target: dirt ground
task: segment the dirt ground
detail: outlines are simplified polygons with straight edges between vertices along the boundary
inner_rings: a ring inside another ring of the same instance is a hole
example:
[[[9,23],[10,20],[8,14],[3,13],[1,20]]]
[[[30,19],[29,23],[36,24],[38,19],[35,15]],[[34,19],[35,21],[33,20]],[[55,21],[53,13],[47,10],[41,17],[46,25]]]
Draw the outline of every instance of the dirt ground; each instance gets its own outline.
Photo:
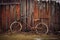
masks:
[[[24,33],[26,32],[22,33],[18,33],[8,34],[10,33],[6,34],[0,34],[0,40],[60,40],[60,36],[58,35],[52,35],[40,34],[28,33]]]

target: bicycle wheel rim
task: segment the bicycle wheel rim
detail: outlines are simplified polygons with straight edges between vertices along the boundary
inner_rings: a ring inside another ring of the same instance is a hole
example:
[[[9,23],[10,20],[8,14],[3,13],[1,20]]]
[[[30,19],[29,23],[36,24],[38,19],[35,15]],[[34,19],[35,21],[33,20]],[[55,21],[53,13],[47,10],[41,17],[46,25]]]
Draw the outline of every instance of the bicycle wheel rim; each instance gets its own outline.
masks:
[[[20,27],[18,31],[21,31],[22,30],[22,26],[20,22],[14,22],[10,25],[10,29],[13,34],[13,31],[12,26],[16,23],[17,23],[21,26]]]
[[[39,33],[37,29],[38,25],[42,24],[45,25],[46,29],[46,32],[42,34],[47,34],[48,32],[48,25],[44,23],[40,23],[36,25],[36,33],[40,34],[42,33]]]

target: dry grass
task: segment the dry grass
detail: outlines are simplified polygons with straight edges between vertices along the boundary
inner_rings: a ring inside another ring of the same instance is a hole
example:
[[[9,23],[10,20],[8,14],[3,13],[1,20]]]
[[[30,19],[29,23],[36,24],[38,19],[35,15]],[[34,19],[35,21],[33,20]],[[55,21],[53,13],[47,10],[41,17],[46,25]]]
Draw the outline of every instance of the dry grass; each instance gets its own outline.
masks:
[[[18,34],[6,34],[0,35],[0,40],[59,40],[59,36],[53,35],[47,35],[43,34],[43,35],[32,34],[28,33],[22,33]]]

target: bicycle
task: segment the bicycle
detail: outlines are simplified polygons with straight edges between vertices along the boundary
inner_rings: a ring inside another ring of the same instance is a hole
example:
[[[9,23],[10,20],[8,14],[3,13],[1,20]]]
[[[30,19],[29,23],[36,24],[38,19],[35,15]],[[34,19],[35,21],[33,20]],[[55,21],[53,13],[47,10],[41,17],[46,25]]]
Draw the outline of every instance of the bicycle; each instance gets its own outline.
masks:
[[[48,25],[46,23],[42,22],[37,24],[36,23],[35,27],[32,27],[29,25],[24,23],[24,24],[29,26],[32,28],[30,28],[32,32],[33,29],[36,33],[40,34],[41,33],[47,34],[48,32]],[[12,33],[15,32],[20,32],[21,31],[23,26],[22,26],[21,22],[16,21],[18,20],[14,21],[12,24],[11,22],[10,29]],[[40,19],[36,20],[37,21]]]

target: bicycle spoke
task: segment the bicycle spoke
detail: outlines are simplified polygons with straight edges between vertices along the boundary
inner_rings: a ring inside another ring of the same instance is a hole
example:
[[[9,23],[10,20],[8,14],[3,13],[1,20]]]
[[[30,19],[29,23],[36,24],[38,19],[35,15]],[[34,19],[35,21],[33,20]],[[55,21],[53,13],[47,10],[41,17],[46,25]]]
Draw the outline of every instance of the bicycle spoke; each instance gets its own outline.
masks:
[[[10,26],[11,33],[12,32],[16,32],[21,31],[22,27],[22,25],[18,22],[13,22]]]
[[[40,23],[42,24],[39,24],[35,27],[37,27],[36,30],[37,33],[47,33],[48,31],[48,26],[44,24]]]

